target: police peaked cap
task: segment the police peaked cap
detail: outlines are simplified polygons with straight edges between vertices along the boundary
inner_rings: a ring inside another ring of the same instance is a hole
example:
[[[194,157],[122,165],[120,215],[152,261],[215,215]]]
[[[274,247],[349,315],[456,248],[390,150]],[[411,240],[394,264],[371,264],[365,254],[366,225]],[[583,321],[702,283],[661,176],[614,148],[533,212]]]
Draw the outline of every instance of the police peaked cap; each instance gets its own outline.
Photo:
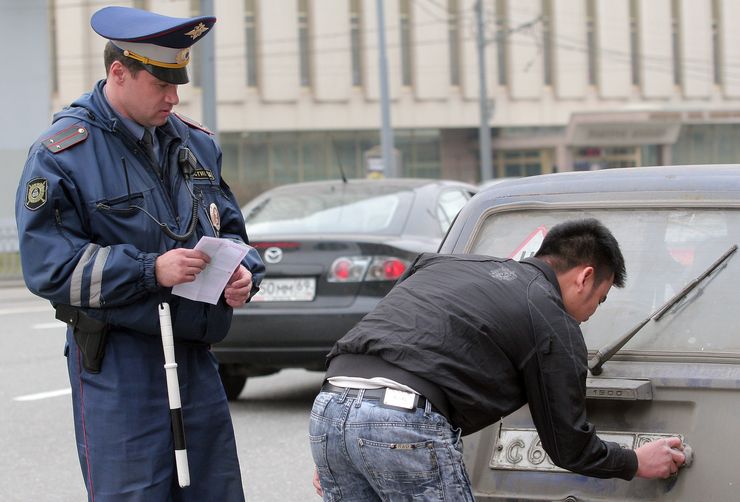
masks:
[[[189,82],[186,67],[190,60],[190,47],[208,33],[216,21],[216,17],[204,16],[189,18],[175,18],[133,8],[112,6],[101,9],[94,13],[91,19],[91,26],[96,33],[110,40],[112,44],[126,56],[141,62],[146,70],[159,79],[172,84],[183,84]]]

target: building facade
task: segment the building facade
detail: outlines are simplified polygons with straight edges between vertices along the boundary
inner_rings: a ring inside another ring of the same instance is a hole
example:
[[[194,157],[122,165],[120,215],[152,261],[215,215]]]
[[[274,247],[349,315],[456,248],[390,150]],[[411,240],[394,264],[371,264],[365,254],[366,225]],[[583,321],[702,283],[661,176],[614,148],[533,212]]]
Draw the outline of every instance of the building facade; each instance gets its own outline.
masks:
[[[491,120],[493,177],[532,175],[547,172],[663,164],[734,163],[740,156],[740,38],[735,27],[740,19],[740,3],[736,0],[483,0],[486,93]],[[379,152],[381,117],[377,0],[215,0],[215,54],[218,130],[223,148],[225,173],[242,201],[271,186],[289,182],[338,177],[341,169],[350,177],[365,176]],[[481,181],[478,138],[480,116],[476,0],[383,0],[391,119],[401,176],[454,178],[472,182]],[[64,106],[103,76],[102,50],[105,41],[88,29],[91,14],[107,3],[96,0],[49,0],[54,34],[51,46],[54,105]],[[200,0],[136,0],[117,4],[134,6],[173,16],[200,15]],[[196,45],[190,85],[181,88],[179,111],[196,119],[202,117]]]

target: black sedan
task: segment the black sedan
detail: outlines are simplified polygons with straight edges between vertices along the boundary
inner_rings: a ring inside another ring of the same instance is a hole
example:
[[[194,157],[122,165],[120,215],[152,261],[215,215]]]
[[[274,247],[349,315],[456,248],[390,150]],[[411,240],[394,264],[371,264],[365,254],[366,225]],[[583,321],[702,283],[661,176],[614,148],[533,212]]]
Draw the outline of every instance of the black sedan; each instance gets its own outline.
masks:
[[[324,369],[325,356],[337,340],[374,307],[420,252],[435,251],[458,212],[477,190],[475,186],[456,181],[395,178],[397,179],[308,182],[281,186],[265,192],[242,208],[252,246],[259,250],[268,270],[260,291],[245,307],[235,310],[231,329],[227,338],[212,348],[220,363],[221,377],[229,399],[237,399],[248,377],[269,374],[284,368]]]

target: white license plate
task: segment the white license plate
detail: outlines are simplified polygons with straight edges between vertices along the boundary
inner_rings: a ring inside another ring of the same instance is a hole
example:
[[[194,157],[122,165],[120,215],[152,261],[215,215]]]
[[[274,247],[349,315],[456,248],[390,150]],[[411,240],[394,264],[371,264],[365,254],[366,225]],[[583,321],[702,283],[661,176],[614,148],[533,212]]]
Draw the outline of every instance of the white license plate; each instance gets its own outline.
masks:
[[[489,466],[493,469],[556,472],[570,472],[554,465],[542,446],[540,439],[535,429],[527,429],[505,428],[501,427],[498,434]],[[597,433],[602,440],[618,443],[622,448],[633,449],[659,438],[682,436],[678,434],[626,432],[614,432],[610,431]]]
[[[251,301],[256,302],[283,302],[306,301],[311,301],[315,299],[316,282],[316,278],[274,278],[272,279],[264,278],[260,285],[260,291],[253,297]]]

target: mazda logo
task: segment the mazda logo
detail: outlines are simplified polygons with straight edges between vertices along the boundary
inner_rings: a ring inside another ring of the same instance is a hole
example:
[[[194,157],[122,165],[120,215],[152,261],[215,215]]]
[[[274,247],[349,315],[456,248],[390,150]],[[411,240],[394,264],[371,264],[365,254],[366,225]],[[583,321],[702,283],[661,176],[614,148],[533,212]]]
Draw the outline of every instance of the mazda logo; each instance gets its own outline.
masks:
[[[283,256],[283,252],[280,248],[276,247],[270,247],[265,250],[264,257],[265,261],[269,263],[273,264],[277,263],[281,261]]]

